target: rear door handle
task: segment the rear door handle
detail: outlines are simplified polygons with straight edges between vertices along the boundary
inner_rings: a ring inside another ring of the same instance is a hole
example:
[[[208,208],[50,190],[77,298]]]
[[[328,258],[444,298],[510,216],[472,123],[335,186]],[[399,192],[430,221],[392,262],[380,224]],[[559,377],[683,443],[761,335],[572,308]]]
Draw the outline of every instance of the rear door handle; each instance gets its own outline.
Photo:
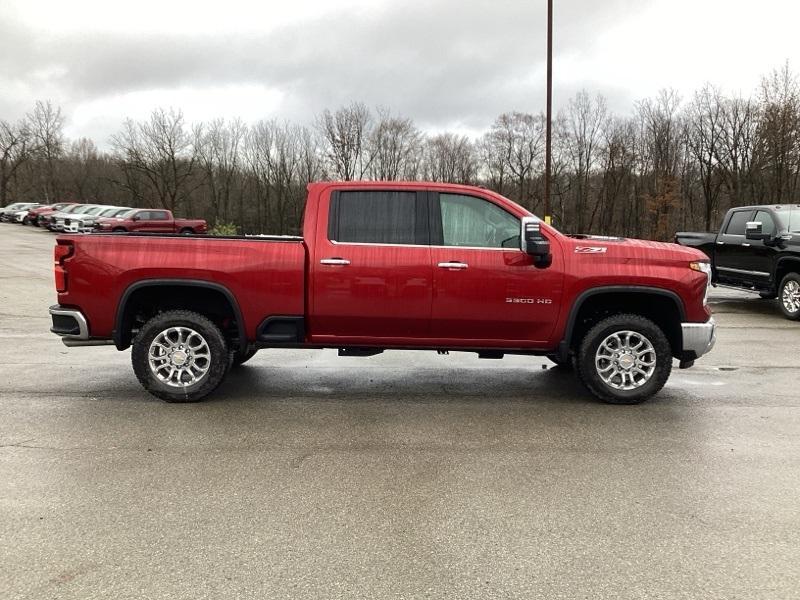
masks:
[[[328,258],[320,260],[320,264],[325,265],[338,265],[343,266],[350,265],[350,261],[346,259],[340,258]]]
[[[742,243],[741,246],[744,247],[748,248],[752,245],[749,243]]]
[[[468,264],[461,262],[441,262],[437,264],[439,268],[452,269],[464,269],[468,268]]]
[[[717,241],[717,245],[723,245],[726,243],[723,241]]]

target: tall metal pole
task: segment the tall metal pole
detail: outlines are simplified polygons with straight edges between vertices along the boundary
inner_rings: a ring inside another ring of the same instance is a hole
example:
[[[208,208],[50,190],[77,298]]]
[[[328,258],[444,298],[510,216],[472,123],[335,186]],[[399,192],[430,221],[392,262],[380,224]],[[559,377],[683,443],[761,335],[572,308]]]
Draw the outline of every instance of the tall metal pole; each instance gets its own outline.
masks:
[[[551,180],[552,158],[551,149],[552,127],[552,24],[553,0],[548,0],[547,5],[547,88],[546,128],[545,171],[544,217],[546,223],[551,224]]]

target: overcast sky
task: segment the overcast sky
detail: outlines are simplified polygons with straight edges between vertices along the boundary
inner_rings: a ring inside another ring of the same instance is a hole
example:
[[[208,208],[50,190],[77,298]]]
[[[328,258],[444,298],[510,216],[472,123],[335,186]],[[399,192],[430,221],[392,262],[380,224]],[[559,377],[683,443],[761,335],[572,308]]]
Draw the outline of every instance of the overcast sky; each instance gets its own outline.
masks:
[[[125,117],[145,118],[154,107],[180,107],[190,121],[239,116],[248,121],[274,117],[309,123],[320,110],[359,100],[410,117],[427,130],[481,131],[500,113],[513,110],[536,112],[544,109],[545,0],[280,0],[203,2],[196,0],[0,0],[0,120],[21,117],[37,99],[50,99],[65,109],[69,136],[87,135],[103,145]],[[800,67],[800,1],[788,0],[555,0],[555,101],[558,108],[581,87],[606,95],[613,110],[627,113],[634,101],[671,86],[687,97],[707,80],[729,92],[750,94],[765,73],[789,60],[795,71]]]

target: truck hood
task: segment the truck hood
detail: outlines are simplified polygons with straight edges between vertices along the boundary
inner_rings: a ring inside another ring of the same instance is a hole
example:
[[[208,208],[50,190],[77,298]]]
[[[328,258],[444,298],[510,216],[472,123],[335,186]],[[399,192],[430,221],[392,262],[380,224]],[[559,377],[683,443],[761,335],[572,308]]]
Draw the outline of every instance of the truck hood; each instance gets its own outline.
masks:
[[[629,259],[625,262],[650,262],[663,264],[668,263],[702,261],[708,261],[707,256],[698,250],[672,243],[660,242],[639,239],[586,235],[567,235],[567,246],[574,255],[593,255],[597,258],[604,257],[608,259]]]

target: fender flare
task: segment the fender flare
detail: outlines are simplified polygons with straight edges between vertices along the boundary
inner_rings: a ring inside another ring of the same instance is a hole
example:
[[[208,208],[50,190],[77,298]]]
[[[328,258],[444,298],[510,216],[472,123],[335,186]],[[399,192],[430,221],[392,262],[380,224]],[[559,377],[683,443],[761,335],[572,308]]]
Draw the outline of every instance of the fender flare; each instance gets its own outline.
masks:
[[[571,306],[567,320],[562,340],[558,347],[558,356],[565,361],[569,359],[570,342],[573,335],[578,314],[585,301],[594,296],[609,293],[626,293],[656,295],[668,298],[673,301],[677,309],[681,321],[685,321],[685,310],[683,302],[679,295],[673,291],[649,286],[618,285],[616,286],[602,286],[590,288],[581,292]]]
[[[176,279],[145,279],[130,284],[125,290],[121,296],[117,306],[114,329],[112,333],[112,338],[118,350],[123,350],[130,345],[130,340],[124,340],[122,334],[126,306],[132,294],[141,289],[151,287],[179,286],[204,288],[213,290],[221,293],[231,305],[235,316],[240,340],[247,342],[245,326],[241,311],[235,296],[228,288],[220,284],[203,280],[174,278]]]

